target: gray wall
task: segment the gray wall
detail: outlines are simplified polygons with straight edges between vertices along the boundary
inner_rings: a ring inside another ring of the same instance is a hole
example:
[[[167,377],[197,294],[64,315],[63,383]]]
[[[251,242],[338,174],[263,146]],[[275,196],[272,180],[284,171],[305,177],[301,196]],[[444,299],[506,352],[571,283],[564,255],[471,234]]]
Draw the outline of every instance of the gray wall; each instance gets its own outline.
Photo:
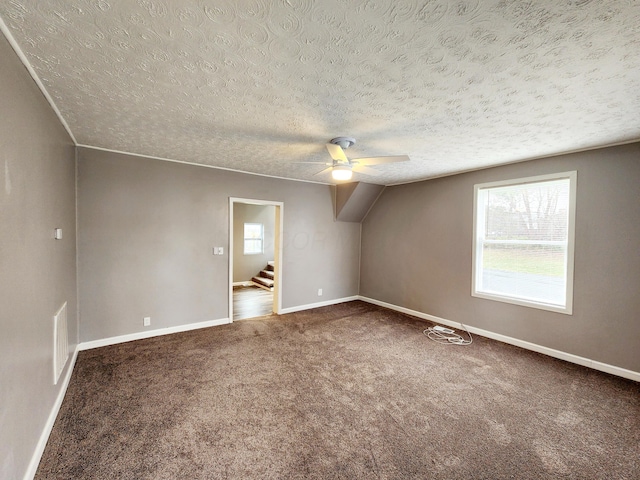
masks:
[[[0,321],[0,366],[0,478],[20,478],[24,475],[60,389],[53,385],[53,316],[64,302],[68,302],[69,341],[72,352],[77,344],[75,217],[75,154],[72,142],[47,102],[4,37],[0,34],[0,300],[2,307]],[[53,229],[63,228],[63,240],[53,240]],[[67,373],[69,361],[63,375]]]
[[[228,317],[229,197],[236,197],[284,202],[284,223],[282,287],[283,308],[292,307],[351,296],[358,294],[360,225],[334,221],[332,195],[330,186],[282,180],[82,148],[78,148],[78,184],[79,260],[78,273],[82,342],[143,331],[143,316],[152,316],[151,330]],[[225,256],[214,256],[211,252],[214,246],[224,246]],[[317,297],[317,288],[323,288],[324,296]]]
[[[640,372],[640,180],[640,143],[526,162],[417,183],[387,188],[363,223],[361,295],[609,364]],[[576,218],[574,308],[571,316],[471,297],[473,206],[473,184],[571,170],[578,171]]]
[[[233,282],[239,282],[250,281],[252,277],[257,275],[266,266],[268,261],[274,260],[275,220],[275,207],[268,205],[257,205],[238,203],[234,203],[234,243]],[[244,255],[244,223],[261,223],[264,227],[264,239],[263,254]]]

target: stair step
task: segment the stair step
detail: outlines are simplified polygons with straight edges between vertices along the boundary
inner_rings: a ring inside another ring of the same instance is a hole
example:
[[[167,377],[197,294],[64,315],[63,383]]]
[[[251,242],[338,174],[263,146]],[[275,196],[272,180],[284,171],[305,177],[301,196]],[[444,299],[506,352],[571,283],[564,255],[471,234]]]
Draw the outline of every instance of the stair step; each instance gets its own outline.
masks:
[[[275,269],[275,261],[268,261],[266,268],[267,271],[274,271]]]
[[[265,270],[261,270],[259,276],[266,278],[272,279],[274,279],[275,272],[273,271]]]
[[[254,276],[252,279],[253,282],[257,283],[266,287],[271,288],[274,286],[274,280],[260,276]]]

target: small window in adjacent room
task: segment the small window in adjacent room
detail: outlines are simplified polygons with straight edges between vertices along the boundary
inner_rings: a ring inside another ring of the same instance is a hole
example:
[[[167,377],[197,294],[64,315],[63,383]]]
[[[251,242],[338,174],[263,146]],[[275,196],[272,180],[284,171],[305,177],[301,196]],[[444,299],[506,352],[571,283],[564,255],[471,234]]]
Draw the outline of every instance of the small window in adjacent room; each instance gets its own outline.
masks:
[[[553,311],[568,314],[572,314],[574,229],[575,217],[576,171],[556,174],[475,185],[473,271],[472,296]]]
[[[255,254],[263,254],[263,237],[264,231],[263,224],[257,223],[244,223],[244,255]]]

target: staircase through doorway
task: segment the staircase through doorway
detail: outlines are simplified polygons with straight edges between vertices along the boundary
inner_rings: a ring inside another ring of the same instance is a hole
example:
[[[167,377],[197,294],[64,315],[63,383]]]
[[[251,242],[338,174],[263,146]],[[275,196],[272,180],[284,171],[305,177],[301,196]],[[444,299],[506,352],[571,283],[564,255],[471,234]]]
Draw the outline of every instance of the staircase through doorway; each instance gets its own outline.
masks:
[[[273,287],[275,282],[274,279],[275,261],[268,261],[265,269],[261,270],[258,275],[252,277],[252,281],[260,286],[265,288],[273,292]]]

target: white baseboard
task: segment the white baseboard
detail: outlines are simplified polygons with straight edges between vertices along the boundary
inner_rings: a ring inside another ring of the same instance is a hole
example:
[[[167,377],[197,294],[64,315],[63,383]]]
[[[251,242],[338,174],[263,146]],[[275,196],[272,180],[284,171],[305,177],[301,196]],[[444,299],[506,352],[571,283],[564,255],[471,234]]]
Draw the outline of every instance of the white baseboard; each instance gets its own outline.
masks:
[[[279,314],[283,314],[292,313],[305,310],[321,307],[333,305],[340,303],[348,302],[360,299],[360,297],[356,295],[357,296],[346,297],[338,299],[329,300],[312,304],[301,305],[292,307],[285,308],[280,310]]]
[[[28,466],[27,470],[24,476],[24,480],[32,480],[35,476],[40,461],[43,454],[51,432],[58,414],[68,387],[75,364],[79,350],[78,346],[76,346],[62,382],[57,396],[46,422]]]
[[[373,304],[440,324],[460,329],[463,328],[472,333],[543,354],[573,363],[618,376],[640,382],[640,373],[600,362],[529,342],[515,338],[470,326],[442,318],[370,298],[359,295],[357,299]]]
[[[231,323],[228,317],[220,319],[213,320],[164,328],[140,332],[91,341],[83,342],[78,345],[79,350],[86,350],[111,345],[163,335],[222,325]]]

